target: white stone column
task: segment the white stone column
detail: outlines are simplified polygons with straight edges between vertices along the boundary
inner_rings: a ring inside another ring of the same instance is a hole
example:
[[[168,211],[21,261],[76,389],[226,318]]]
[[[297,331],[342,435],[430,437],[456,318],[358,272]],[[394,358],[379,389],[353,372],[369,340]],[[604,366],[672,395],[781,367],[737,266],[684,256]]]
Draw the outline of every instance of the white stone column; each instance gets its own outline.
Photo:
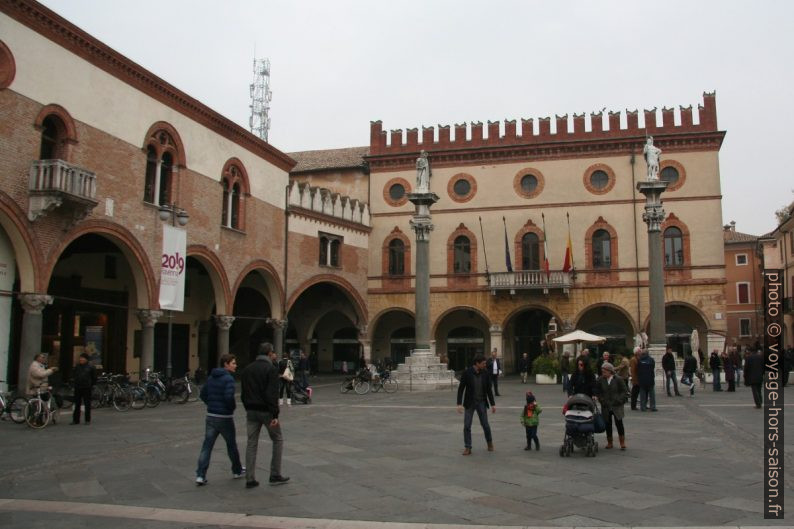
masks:
[[[141,347],[140,372],[142,377],[147,368],[153,368],[154,358],[154,327],[158,319],[163,315],[163,311],[157,310],[141,309],[137,311],[137,316],[142,326]]]
[[[42,312],[46,306],[51,304],[53,300],[52,296],[45,294],[28,293],[19,295],[19,300],[24,311],[22,326],[22,332],[20,348],[20,356],[18,374],[18,384],[20,388],[24,387],[27,379],[27,372],[36,355],[41,352],[42,322],[43,318]]]

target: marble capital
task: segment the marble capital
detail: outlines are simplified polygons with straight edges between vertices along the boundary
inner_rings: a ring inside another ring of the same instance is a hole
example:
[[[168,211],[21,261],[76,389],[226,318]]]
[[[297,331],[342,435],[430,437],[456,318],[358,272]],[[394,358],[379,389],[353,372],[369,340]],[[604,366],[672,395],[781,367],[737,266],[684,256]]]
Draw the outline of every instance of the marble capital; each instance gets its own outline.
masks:
[[[274,318],[268,318],[267,320],[267,324],[271,326],[272,328],[276,330],[285,328],[287,324],[287,321]]]
[[[153,327],[157,322],[158,318],[162,317],[163,311],[159,310],[143,309],[138,309],[137,312],[137,316],[142,326],[147,327]]]
[[[28,293],[19,295],[19,300],[25,313],[40,314],[46,306],[52,304],[54,297],[46,294]]]
[[[217,326],[220,330],[229,330],[235,320],[235,316],[225,315],[215,315],[214,319]]]

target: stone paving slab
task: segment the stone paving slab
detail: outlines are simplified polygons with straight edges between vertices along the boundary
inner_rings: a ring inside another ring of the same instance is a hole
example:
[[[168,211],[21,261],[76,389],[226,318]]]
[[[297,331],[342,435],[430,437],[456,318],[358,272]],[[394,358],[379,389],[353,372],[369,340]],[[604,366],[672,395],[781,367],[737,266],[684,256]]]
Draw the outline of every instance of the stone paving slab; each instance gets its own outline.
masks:
[[[316,386],[313,405],[282,408],[285,443],[284,473],[293,478],[288,485],[245,490],[241,480],[232,480],[223,441],[216,443],[205,488],[193,484],[196,461],[203,436],[203,407],[199,402],[121,413],[106,409],[96,410],[94,423],[87,428],[60,424],[40,431],[0,422],[0,432],[5,442],[0,458],[0,494],[13,501],[0,500],[1,527],[83,527],[87,524],[124,529],[137,515],[142,527],[182,527],[169,517],[184,515],[190,526],[251,527],[395,527],[524,526],[616,525],[631,526],[763,525],[792,526],[785,521],[764,520],[760,512],[762,485],[761,413],[752,406],[750,392],[744,388],[734,394],[702,391],[693,399],[659,397],[659,413],[626,412],[628,451],[604,450],[604,435],[596,436],[602,448],[594,459],[577,450],[571,458],[560,458],[557,452],[565,426],[560,411],[564,398],[558,386],[523,385],[508,377],[500,385],[504,396],[497,398],[497,412],[489,415],[497,451],[488,453],[478,423],[473,425],[473,456],[462,457],[462,416],[455,412],[454,392],[341,395],[333,379]],[[518,421],[527,387],[532,389],[544,408],[540,427],[541,451],[524,452],[524,433]],[[269,470],[270,441],[262,437],[256,473],[262,482]],[[27,500],[49,506],[56,500],[61,518],[46,510],[31,511],[21,503]],[[244,453],[245,423],[237,412],[238,445]],[[794,454],[792,425],[787,425],[786,450]],[[107,506],[90,513],[81,507],[96,504]],[[157,511],[159,518],[151,520],[139,513]],[[789,477],[786,492],[793,493]]]

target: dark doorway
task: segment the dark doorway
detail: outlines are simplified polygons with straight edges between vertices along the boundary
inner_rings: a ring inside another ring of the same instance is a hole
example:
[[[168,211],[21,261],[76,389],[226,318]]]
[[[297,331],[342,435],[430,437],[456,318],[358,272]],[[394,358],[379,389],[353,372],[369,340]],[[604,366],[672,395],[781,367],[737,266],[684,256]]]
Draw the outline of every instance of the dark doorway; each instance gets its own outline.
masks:
[[[531,370],[531,364],[541,353],[542,346],[541,343],[545,338],[545,336],[548,331],[548,324],[551,318],[550,314],[544,311],[537,309],[532,309],[521,313],[515,318],[515,348],[513,352],[514,356],[514,366],[518,365],[519,360],[524,353],[527,353],[530,363],[530,372]]]
[[[484,354],[485,350],[484,333],[479,329],[472,327],[458,327],[449,332],[447,339],[447,346],[448,362],[449,368],[457,372],[463,370],[472,365],[473,358],[477,354]]]
[[[404,327],[393,332],[390,341],[390,358],[393,364],[396,365],[405,362],[405,358],[410,355],[411,350],[415,348],[415,327]]]

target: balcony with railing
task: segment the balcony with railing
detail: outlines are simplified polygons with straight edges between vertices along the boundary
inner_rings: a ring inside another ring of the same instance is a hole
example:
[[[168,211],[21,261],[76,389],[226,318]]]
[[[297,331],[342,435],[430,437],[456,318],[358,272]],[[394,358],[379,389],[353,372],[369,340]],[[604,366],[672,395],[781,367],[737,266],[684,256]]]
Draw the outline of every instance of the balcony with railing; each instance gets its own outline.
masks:
[[[86,216],[99,203],[96,199],[96,175],[91,171],[58,159],[48,160],[35,160],[31,165],[29,181],[29,206],[28,217],[32,221],[58,208],[68,211],[76,221]]]
[[[546,270],[521,270],[523,271],[489,273],[489,287],[494,295],[499,291],[504,290],[509,290],[511,295],[516,293],[516,291],[541,291],[546,294],[555,289],[560,290],[567,295],[573,284],[573,272],[551,271],[547,274]]]

